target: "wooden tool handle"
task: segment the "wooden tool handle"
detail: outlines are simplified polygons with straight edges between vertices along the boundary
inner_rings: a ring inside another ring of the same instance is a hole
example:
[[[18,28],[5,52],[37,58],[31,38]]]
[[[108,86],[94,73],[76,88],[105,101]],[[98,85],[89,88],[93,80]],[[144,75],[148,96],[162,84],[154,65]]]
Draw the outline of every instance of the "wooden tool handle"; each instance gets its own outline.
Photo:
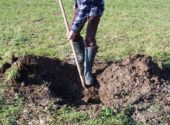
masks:
[[[81,75],[80,65],[78,61],[78,60],[73,44],[73,43],[70,39],[70,43],[72,48],[73,53],[76,63],[76,64],[78,71],[79,75],[83,88],[85,88],[84,80],[82,74]],[[69,33],[69,25],[67,19],[67,18],[63,5],[62,0],[59,0],[59,2],[62,13],[64,20],[65,25],[67,30],[67,33]]]

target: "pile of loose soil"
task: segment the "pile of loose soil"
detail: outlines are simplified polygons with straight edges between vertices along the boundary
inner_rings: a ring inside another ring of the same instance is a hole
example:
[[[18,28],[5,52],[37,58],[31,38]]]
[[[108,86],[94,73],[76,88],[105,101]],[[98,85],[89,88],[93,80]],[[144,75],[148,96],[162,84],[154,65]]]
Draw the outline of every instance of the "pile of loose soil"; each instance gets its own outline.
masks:
[[[164,70],[166,69],[162,69],[155,63],[154,63],[151,57],[149,57],[141,55],[137,55],[135,56],[116,63],[114,63],[108,67],[106,69],[103,73],[98,76],[98,81],[100,84],[99,95],[101,100],[103,104],[109,106],[109,107],[113,107],[119,110],[124,108],[128,106],[132,106],[133,108],[132,116],[136,121],[141,122],[148,122],[154,124],[158,124],[162,120],[170,123],[170,121],[168,121],[168,118],[170,114],[170,81],[168,76],[170,76],[169,72]]]
[[[87,89],[83,89],[79,77],[76,66],[65,61],[60,61],[59,59],[55,59],[44,57],[30,56],[26,56],[12,59],[12,63],[6,63],[1,70],[4,74],[7,69],[14,66],[17,67],[18,73],[17,77],[11,81],[17,86],[15,91],[19,92],[24,95],[27,101],[24,109],[28,112],[33,112],[37,104],[40,107],[47,107],[49,100],[54,100],[57,98],[59,98],[58,104],[62,105],[64,104],[75,105],[84,107],[88,108],[88,106],[81,106],[88,103],[84,103],[84,101],[99,105],[102,103],[107,106],[115,108],[120,111],[129,107],[131,112],[128,115],[138,122],[147,122],[153,124],[157,124],[163,121],[166,123],[170,122],[170,71],[154,62],[151,57],[141,55],[137,55],[118,62],[112,62],[106,63],[95,61],[93,73],[96,78],[96,82],[97,84]],[[26,117],[30,117],[28,113],[24,114],[23,112],[19,121],[22,121],[22,118]],[[46,119],[44,114],[43,116],[36,114],[34,116],[40,116]],[[41,108],[40,110],[35,112],[41,112]]]
[[[61,61],[58,59],[54,59],[46,57],[34,56],[25,56],[23,57],[13,57],[11,63],[5,63],[1,69],[1,72],[4,73],[11,67],[15,67],[15,70],[16,68],[18,73],[15,78],[11,80],[17,86],[17,90],[21,92],[25,95],[30,95],[26,92],[28,91],[34,87],[36,87],[42,85],[48,86],[50,93],[52,96],[56,96],[64,99],[68,101],[66,102],[72,104],[78,103],[82,103],[82,98],[87,101],[85,102],[94,101],[99,104],[100,100],[98,94],[98,90],[99,86],[97,85],[88,89],[83,90],[79,76],[76,65],[70,63],[66,61]],[[106,63],[102,63],[98,61],[95,61],[94,71],[94,75],[96,76],[102,72],[109,65]]]
[[[45,84],[43,85],[49,86],[50,92],[62,97],[63,96],[73,95],[77,97],[82,98],[82,87],[80,83],[80,79],[79,79],[77,70],[75,66],[76,65],[72,65],[65,62],[63,62],[58,59],[53,59],[45,57],[30,56],[27,56],[19,58],[18,59],[14,64],[18,66],[17,70],[18,69],[19,74],[14,80],[15,83],[21,83],[25,86],[32,85],[40,85]]]
[[[38,123],[44,124],[49,123],[52,118],[48,113],[47,109],[54,111],[59,108],[60,108],[64,105],[78,106],[82,110],[93,109],[95,110],[102,106],[100,104],[96,105],[90,104],[85,103],[82,98],[88,102],[101,103],[98,94],[98,90],[99,86],[97,85],[93,87],[88,90],[84,90],[81,85],[81,81],[80,81],[76,66],[65,61],[61,61],[58,59],[54,59],[46,57],[32,56],[25,56],[23,57],[13,57],[10,62],[4,64],[0,70],[1,71],[0,75],[4,76],[10,68],[16,69],[18,73],[15,78],[10,81],[15,85],[15,89],[10,91],[6,90],[7,95],[12,95],[10,94],[16,92],[21,94],[25,98],[23,111],[18,118],[17,123],[18,124],[30,123],[31,124],[40,124]],[[107,64],[100,63],[96,61],[94,69],[95,75],[96,75],[103,71]],[[5,78],[0,76],[1,79]],[[53,106],[50,105],[53,104]]]

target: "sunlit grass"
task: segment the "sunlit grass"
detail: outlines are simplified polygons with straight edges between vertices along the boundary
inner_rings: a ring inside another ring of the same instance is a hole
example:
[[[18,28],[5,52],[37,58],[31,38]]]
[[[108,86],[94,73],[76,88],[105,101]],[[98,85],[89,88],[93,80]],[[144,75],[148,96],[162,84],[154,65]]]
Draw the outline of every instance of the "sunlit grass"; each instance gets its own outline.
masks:
[[[140,0],[119,0],[117,1],[106,1],[105,12],[103,17],[102,17],[98,32],[97,37],[99,48],[98,58],[102,60],[109,60],[120,59],[126,57],[130,55],[139,53],[149,55],[154,57],[154,59],[167,61],[170,59],[169,55],[170,47],[170,17],[169,13],[170,9],[170,3],[168,0],[162,1],[150,0],[152,1]],[[2,0],[0,3],[1,8],[0,9],[1,18],[0,19],[0,32],[1,30],[0,39],[0,46],[1,50],[0,52],[0,56],[2,56],[7,52],[17,55],[24,55],[31,54],[47,56],[60,58],[64,58],[72,52],[70,45],[66,37],[66,32],[61,13],[58,3],[50,0],[35,1],[17,0],[12,1],[8,0]],[[70,22],[71,18],[73,9],[73,1],[69,1],[63,0],[67,15]],[[83,30],[83,35],[85,34]]]

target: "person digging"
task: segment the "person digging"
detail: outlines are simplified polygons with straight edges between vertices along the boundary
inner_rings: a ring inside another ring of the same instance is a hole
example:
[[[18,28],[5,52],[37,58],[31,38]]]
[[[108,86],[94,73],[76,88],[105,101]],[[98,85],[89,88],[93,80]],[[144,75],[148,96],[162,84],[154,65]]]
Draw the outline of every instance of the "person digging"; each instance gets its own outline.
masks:
[[[70,27],[70,31],[68,35],[68,39],[70,39],[73,43],[74,48],[77,55],[78,61],[80,63],[81,67],[84,71],[84,76],[85,84],[88,86],[90,86],[94,84],[95,82],[92,73],[92,68],[94,61],[95,56],[97,52],[98,46],[97,46],[95,37],[96,35],[98,26],[100,21],[100,17],[103,15],[104,9],[104,0],[75,0],[75,6],[72,23],[71,23]],[[86,36],[84,40],[80,33],[86,22],[87,22]]]

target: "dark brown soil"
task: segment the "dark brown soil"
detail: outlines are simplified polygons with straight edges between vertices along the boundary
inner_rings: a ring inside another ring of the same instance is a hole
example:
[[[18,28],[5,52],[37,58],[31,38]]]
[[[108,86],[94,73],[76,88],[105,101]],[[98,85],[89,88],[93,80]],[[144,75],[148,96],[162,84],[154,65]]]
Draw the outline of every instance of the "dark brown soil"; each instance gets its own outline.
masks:
[[[19,64],[18,65],[19,77],[18,76],[15,80],[16,83],[21,83],[25,86],[32,85],[40,85],[45,84],[43,85],[49,86],[50,92],[52,94],[54,94],[58,96],[67,98],[68,97],[70,99],[78,98],[82,98],[82,87],[80,83],[80,81],[77,70],[75,65],[72,65],[65,62],[61,62],[61,61],[57,59],[53,59],[45,57],[27,56],[25,57],[19,58],[15,63]]]
[[[4,63],[0,69],[0,73],[2,74],[6,72],[6,68],[7,69],[11,67],[11,64],[6,62],[7,63]]]
[[[158,120],[161,115],[161,118],[164,114],[164,121],[166,121],[165,119],[167,118],[170,113],[170,81],[168,76],[170,76],[169,72],[159,68],[157,64],[153,62],[151,57],[142,56],[140,55],[136,55],[136,56],[122,61],[117,63],[114,63],[106,69],[103,73],[98,76],[98,80],[100,84],[99,95],[102,102],[105,105],[116,108],[119,110],[124,108],[125,107],[129,106],[133,106],[133,118],[137,121],[146,122],[146,121],[153,124],[158,124]]]
[[[141,55],[137,55],[118,62],[103,63],[96,60],[93,68],[94,75],[96,78],[96,84],[93,86],[86,89],[82,88],[76,66],[68,63],[67,61],[61,61],[58,59],[53,59],[45,57],[29,56],[21,57],[13,59],[12,63],[2,69],[3,73],[12,65],[18,66],[17,67],[19,74],[16,78],[12,80],[16,86],[16,91],[24,95],[28,104],[26,109],[30,112],[33,112],[31,107],[35,107],[35,105],[45,106],[48,105],[49,99],[53,99],[60,98],[55,102],[62,106],[63,104],[74,105],[88,108],[88,106],[81,106],[87,103],[91,103],[101,105],[101,103],[109,107],[114,107],[119,111],[129,108],[131,112],[128,117],[133,117],[135,121],[142,122],[147,122],[153,124],[158,124],[162,119],[163,123],[168,123],[170,112],[170,71],[162,66],[157,64],[153,62],[151,57]],[[20,115],[22,119],[24,113]],[[39,116],[39,114],[35,114],[35,116]]]
[[[38,86],[43,85],[48,86],[50,95],[59,97],[65,99],[69,104],[82,103],[82,97],[87,102],[101,103],[98,94],[99,85],[97,84],[94,86],[84,90],[81,84],[76,66],[65,61],[61,61],[58,59],[54,59],[46,57],[30,56],[25,56],[16,59],[16,57],[15,56],[15,61],[12,61],[12,63],[5,63],[3,67],[2,68],[4,73],[11,66],[15,67],[18,71],[18,74],[16,78],[11,80],[12,82],[16,84],[17,88],[16,91],[18,91],[24,93],[28,93],[23,95],[29,95],[29,91],[31,91],[30,93],[35,90],[36,91],[37,90],[33,88],[38,88]],[[103,63],[96,61],[95,62],[94,71],[94,75],[97,75],[96,76],[102,72],[108,65],[108,64]],[[8,66],[5,65],[8,64]]]

